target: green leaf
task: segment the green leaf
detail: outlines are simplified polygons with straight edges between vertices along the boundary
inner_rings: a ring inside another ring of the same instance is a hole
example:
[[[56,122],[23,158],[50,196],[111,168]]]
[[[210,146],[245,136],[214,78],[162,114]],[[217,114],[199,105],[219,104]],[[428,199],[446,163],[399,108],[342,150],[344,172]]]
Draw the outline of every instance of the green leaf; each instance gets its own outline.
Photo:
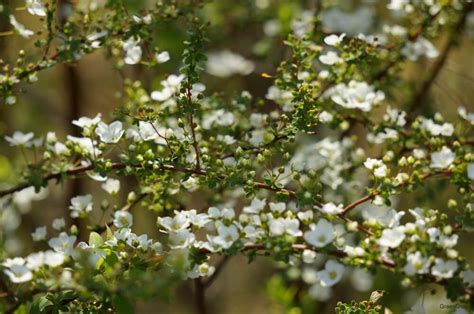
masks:
[[[117,312],[119,314],[126,314],[133,313],[133,305],[125,298],[119,295],[116,295],[112,300],[112,304],[114,308]]]
[[[30,314],[42,314],[48,305],[49,306],[53,305],[53,303],[48,299],[47,295],[39,298],[34,301],[30,309]]]
[[[99,234],[95,232],[91,232],[89,238],[89,245],[98,248],[102,246],[104,242],[102,238]]]

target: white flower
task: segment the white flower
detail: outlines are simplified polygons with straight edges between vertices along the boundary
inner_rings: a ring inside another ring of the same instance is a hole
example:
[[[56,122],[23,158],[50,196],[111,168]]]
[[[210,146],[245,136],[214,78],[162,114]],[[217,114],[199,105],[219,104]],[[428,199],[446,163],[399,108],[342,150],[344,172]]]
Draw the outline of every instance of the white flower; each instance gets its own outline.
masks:
[[[303,212],[299,212],[298,211],[297,216],[302,222],[307,223],[308,223],[313,220],[314,214],[315,213],[311,210],[308,210]]]
[[[371,158],[367,158],[367,159],[364,163],[364,165],[367,169],[372,170],[377,167],[379,167],[384,164],[383,163],[381,160]]]
[[[80,217],[80,216],[92,211],[93,207],[92,199],[92,195],[90,194],[86,194],[88,195],[77,196],[72,198],[71,201],[71,206],[70,204],[69,208],[71,211],[71,217],[74,218]]]
[[[415,274],[425,274],[429,272],[429,267],[430,269],[431,262],[427,257],[423,257],[420,251],[417,251],[417,252],[410,254],[407,255],[407,263],[404,267],[404,271],[407,275],[412,276]]]
[[[323,28],[333,32],[345,32],[352,35],[360,33],[368,33],[373,26],[375,10],[374,10],[373,6],[361,5],[355,9],[348,12],[338,6],[336,6],[323,10],[320,15]]]
[[[97,124],[101,121],[101,115],[99,112],[94,118],[84,117],[82,117],[76,120],[73,120],[72,123],[73,124],[81,128],[86,129],[91,128],[89,127],[94,126]]]
[[[243,209],[244,213],[248,213],[255,214],[259,213],[265,206],[266,204],[266,200],[264,199],[261,200],[257,198],[254,198],[251,203],[250,206],[245,206]]]
[[[259,129],[251,132],[251,137],[250,135],[249,143],[256,147],[257,147],[263,144],[264,142],[265,132],[266,134],[265,130]]]
[[[14,105],[16,103],[17,99],[15,96],[11,95],[7,97],[5,101],[6,103],[6,104],[10,105]]]
[[[271,37],[276,36],[281,30],[281,25],[279,21],[275,19],[271,20],[269,20],[264,23],[263,28],[265,35]]]
[[[424,159],[426,157],[426,153],[425,150],[421,149],[414,149],[413,152],[413,156],[417,159]]]
[[[43,266],[44,262],[44,253],[40,251],[40,252],[30,254],[26,259],[26,266],[31,270],[36,271]]]
[[[100,137],[101,141],[105,143],[117,143],[120,139],[125,131],[124,130],[122,124],[123,123],[119,121],[115,121],[108,125],[101,121],[102,122],[99,122],[96,129],[95,130],[96,134]]]
[[[165,63],[170,60],[170,55],[168,51],[163,51],[159,53],[157,53],[156,52],[155,57],[158,63],[163,64],[161,63]]]
[[[109,178],[101,185],[102,189],[106,191],[108,193],[113,195],[117,194],[120,189],[120,181],[116,179]]]
[[[277,203],[274,203],[270,202],[269,205],[271,211],[275,213],[281,213],[285,211],[286,207],[286,203],[281,202]]]
[[[435,263],[436,264],[432,267],[431,274],[436,277],[441,278],[452,278],[454,273],[458,268],[458,262],[454,260],[450,260],[446,261],[440,258],[436,258]]]
[[[452,236],[441,235],[439,239],[439,244],[445,249],[454,247],[457,243],[458,239],[459,238],[457,234],[450,235]]]
[[[170,246],[172,249],[186,248],[190,245],[195,241],[195,235],[187,229],[182,229],[184,230],[174,231],[169,234]]]
[[[467,175],[470,180],[474,180],[474,163],[470,163],[469,165],[468,163],[467,170]]]
[[[42,16],[46,16],[46,9],[40,0],[26,0],[26,7],[29,13],[33,15]]]
[[[23,265],[15,264],[9,267],[9,268],[4,270],[4,272],[9,278],[13,283],[21,283],[29,281],[33,278],[33,275],[29,268]]]
[[[326,54],[318,56],[320,57],[318,58],[321,63],[328,65],[333,65],[337,63],[339,63],[343,61],[338,55],[337,53],[332,51],[328,51]]]
[[[20,36],[27,38],[31,37],[34,33],[33,31],[26,29],[24,25],[18,22],[14,16],[12,15],[9,16],[10,22],[10,24],[13,26]]]
[[[239,236],[237,228],[235,225],[226,226],[222,224],[219,224],[217,228],[218,236],[214,236],[212,237],[208,235],[208,239],[212,246],[215,247],[223,249],[229,249],[234,243],[234,242],[238,240]]]
[[[448,167],[454,162],[456,155],[447,147],[445,146],[439,151],[431,154],[431,167],[437,169],[444,169]]]
[[[338,36],[339,35],[334,34],[327,36],[324,38],[324,42],[328,45],[333,46],[337,46],[341,43],[343,39],[346,35],[347,34],[343,33],[342,34]]]
[[[199,228],[200,228],[204,227],[207,223],[211,221],[208,215],[204,213],[199,213],[198,215],[197,210],[194,209],[187,211],[187,216],[191,224]],[[224,219],[233,219],[235,216],[233,209],[224,208],[220,213]]]
[[[305,249],[302,254],[302,258],[303,262],[310,264],[314,262],[316,258],[316,252],[312,250]]]
[[[21,257],[15,257],[13,258],[7,258],[7,259],[3,261],[1,265],[8,268],[14,265],[24,265],[25,263],[25,259]]]
[[[363,256],[365,252],[363,248],[359,247],[355,247],[347,245],[346,244],[343,251],[350,257],[356,257]]]
[[[386,177],[387,175],[387,169],[386,165],[383,165],[383,166],[376,168],[375,168],[374,172],[374,176],[380,178]]]
[[[439,53],[435,46],[430,42],[426,39],[421,36],[419,36],[415,42],[407,41],[404,47],[402,48],[401,53],[411,61],[415,61],[424,56],[428,58],[434,58],[438,57]]]
[[[377,241],[378,244],[383,247],[395,248],[399,246],[405,238],[405,235],[403,227],[395,227],[397,228],[383,230],[382,235]]]
[[[227,50],[217,52],[213,52],[208,55],[208,60],[206,66],[206,71],[210,74],[219,77],[228,77],[235,74],[246,75],[252,73],[255,67],[252,62],[237,54]]]
[[[405,5],[407,5],[411,2],[408,0],[390,0],[390,2],[387,6],[388,9],[391,10],[401,10],[403,9]]]
[[[319,209],[321,212],[334,215],[342,213],[344,209],[343,208],[343,204],[336,205],[333,203],[327,203],[323,205],[321,209]]]
[[[93,244],[92,245],[88,244],[86,242],[82,242],[78,243],[77,248],[81,249],[87,252],[88,254],[88,260],[91,266],[96,266],[99,261],[103,258],[105,258],[106,254],[105,251],[97,247]]]
[[[140,38],[135,39],[133,36],[123,43],[123,49],[126,53],[126,57],[124,58],[124,62],[127,64],[133,65],[139,63],[141,59],[142,55],[142,50],[140,46]]]
[[[321,271],[318,272],[320,278],[320,282],[321,286],[326,287],[330,287],[334,285],[339,282],[342,277],[342,275],[344,270],[344,266],[341,264],[332,260],[328,260],[325,265],[325,269]]]
[[[466,108],[461,106],[461,107],[458,108],[458,113],[462,118],[466,120],[472,124],[474,124],[474,113],[468,113],[466,109]]]
[[[120,228],[131,227],[133,223],[133,217],[129,212],[121,210],[118,211],[114,213],[114,217],[113,224],[118,228]]]
[[[333,115],[330,113],[326,111],[322,111],[319,115],[319,120],[323,123],[328,123],[332,121],[333,119]]]
[[[352,285],[355,289],[356,290],[360,292],[365,292],[369,291],[372,287],[374,282],[374,277],[369,272],[364,269],[358,268],[357,268],[352,271],[350,278],[350,281]]]
[[[5,136],[6,141],[10,143],[10,146],[24,146],[29,147],[35,135],[31,132],[27,133],[23,133],[18,131],[15,131],[11,137],[9,136]]]
[[[308,295],[312,298],[318,301],[322,302],[326,302],[331,298],[332,294],[332,289],[329,287],[322,287],[320,283],[318,282],[317,282],[311,286],[308,291]]]
[[[47,228],[46,226],[42,226],[35,229],[35,231],[31,234],[32,236],[33,241],[41,241],[45,239],[47,235]]]
[[[314,17],[314,12],[310,10],[305,10],[296,18],[291,21],[291,28],[294,34],[297,38],[302,38],[302,37],[313,29],[314,25],[313,21]]]
[[[99,32],[95,32],[88,35],[87,38],[88,41],[91,42],[91,47],[95,49],[100,48],[101,46],[101,42],[102,41],[98,40],[108,35],[108,32],[104,30],[104,31]]]
[[[333,241],[335,237],[334,233],[335,231],[334,226],[325,219],[320,219],[316,225],[310,225],[310,230],[304,233],[304,239],[310,244],[316,247],[323,247]]]
[[[388,168],[386,166],[381,160],[369,158],[364,162],[364,166],[368,169],[373,171],[375,177],[382,178],[386,176]]]
[[[280,218],[276,219],[271,219],[269,222],[270,235],[273,236],[280,236],[286,233],[287,234],[291,236],[297,237],[302,235],[302,233],[299,228],[299,220],[295,219],[287,218]]]
[[[193,269],[187,273],[187,277],[191,279],[195,279],[201,277],[207,277],[211,276],[214,272],[215,271],[215,267],[210,265],[206,262],[199,265],[195,265]]]
[[[187,180],[183,181],[182,182],[183,187],[185,187],[188,191],[192,192],[196,191],[199,187],[199,181],[195,178],[191,176]]]
[[[77,239],[77,237],[73,235],[71,236],[64,232],[61,232],[58,237],[52,238],[48,241],[48,245],[55,251],[59,253],[63,253],[65,255],[70,256],[72,253],[74,246],[74,244]]]
[[[127,244],[135,248],[146,251],[151,244],[152,246],[152,240],[148,238],[147,234],[143,234],[137,237],[134,233],[130,234],[127,240]]]
[[[473,287],[474,287],[474,272],[471,270],[465,270],[460,273],[460,277],[462,278],[463,282],[467,284],[468,286]]]
[[[442,135],[445,136],[452,136],[454,132],[454,128],[452,124],[446,122],[441,125],[442,124],[437,124],[431,119],[423,119],[422,124],[421,122],[420,128],[429,131],[431,135],[436,136]]]
[[[63,253],[55,252],[48,250],[49,251],[45,251],[43,255],[43,263],[51,267],[55,267],[59,266],[63,264],[65,259],[65,255]]]
[[[184,212],[175,212],[175,216],[173,217],[158,217],[157,221],[158,225],[160,225],[166,229],[168,231],[178,231],[183,230],[189,227],[190,225],[190,221],[187,214]]]
[[[324,93],[324,97],[330,97],[332,101],[341,106],[350,109],[359,109],[365,112],[367,112],[371,110],[373,106],[377,105],[385,99],[385,95],[382,91],[378,91],[371,85],[365,82],[361,82],[352,80],[347,84],[341,82]]]
[[[52,228],[59,231],[65,228],[65,220],[62,218],[56,218],[58,219],[54,219],[52,223]]]

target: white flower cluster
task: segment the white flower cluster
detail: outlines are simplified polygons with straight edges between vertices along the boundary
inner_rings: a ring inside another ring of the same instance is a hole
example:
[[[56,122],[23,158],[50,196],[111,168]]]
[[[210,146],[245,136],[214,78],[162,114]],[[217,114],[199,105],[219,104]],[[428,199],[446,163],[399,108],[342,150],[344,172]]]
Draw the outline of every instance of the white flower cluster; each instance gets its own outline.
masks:
[[[405,57],[412,61],[416,61],[420,58],[424,56],[428,58],[438,58],[439,53],[435,46],[431,42],[424,38],[420,36],[414,42],[408,41],[402,49],[401,52]]]
[[[429,132],[431,135],[436,136],[452,136],[454,132],[454,128],[452,124],[447,122],[440,124],[435,123],[432,119],[423,118],[421,123],[420,128]]]
[[[331,244],[336,238],[336,229],[327,219],[321,219],[313,223],[314,211],[295,212],[287,210],[285,203],[267,203],[265,199],[254,198],[250,205],[243,208],[243,213],[236,218],[235,211],[231,208],[222,208],[210,207],[207,213],[199,213],[195,210],[177,211],[173,217],[158,217],[158,224],[162,231],[168,234],[169,245],[173,250],[194,248],[209,253],[221,252],[235,247],[244,248],[266,243],[266,239],[271,239],[277,237],[288,237],[296,239],[304,239],[307,245],[317,248],[322,248]],[[205,231],[205,239],[199,240]]]
[[[352,80],[348,84],[340,83],[325,92],[324,96],[330,99],[337,104],[345,108],[352,109],[359,109],[365,112],[371,111],[373,107],[377,105],[385,99],[385,95],[382,91],[378,91],[372,86],[366,83]]]
[[[349,169],[353,163],[359,161],[365,157],[364,151],[360,148],[355,148],[353,142],[347,138],[342,141],[338,141],[327,137],[314,144],[302,143],[299,149],[295,151],[294,155],[289,163],[293,168],[300,171],[307,170],[322,171],[320,178],[321,182],[334,190],[338,189],[345,181],[342,174],[345,170]]]
[[[221,77],[228,77],[237,74],[244,75],[248,75],[253,72],[255,67],[253,63],[240,55],[227,50],[222,51],[209,53],[207,62],[206,67],[206,71],[210,74],[214,76]]]

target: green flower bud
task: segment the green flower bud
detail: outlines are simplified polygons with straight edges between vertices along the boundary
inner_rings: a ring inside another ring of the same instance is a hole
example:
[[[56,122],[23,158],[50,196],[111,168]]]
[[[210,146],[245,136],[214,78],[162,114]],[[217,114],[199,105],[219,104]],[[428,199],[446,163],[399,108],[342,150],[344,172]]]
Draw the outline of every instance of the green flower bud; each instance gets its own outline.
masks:
[[[77,235],[79,232],[78,227],[76,225],[72,225],[70,228],[70,234],[73,235]]]
[[[407,160],[404,155],[403,157],[399,159],[398,164],[398,166],[403,167],[405,167],[407,164]]]
[[[136,201],[136,193],[133,191],[132,191],[128,194],[127,198],[127,202],[130,203],[134,203],[132,202]]]
[[[454,199],[450,199],[448,202],[448,208],[453,209],[455,209],[457,207],[457,203]]]

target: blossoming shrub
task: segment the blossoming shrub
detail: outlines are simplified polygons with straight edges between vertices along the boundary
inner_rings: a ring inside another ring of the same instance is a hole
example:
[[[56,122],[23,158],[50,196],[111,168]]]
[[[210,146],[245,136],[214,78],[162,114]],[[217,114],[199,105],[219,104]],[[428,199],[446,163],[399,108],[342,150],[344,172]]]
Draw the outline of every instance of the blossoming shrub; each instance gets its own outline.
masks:
[[[205,289],[212,284],[230,257],[243,254],[251,262],[264,254],[280,272],[266,285],[270,296],[291,313],[323,311],[321,304],[331,298],[331,290],[353,273],[360,287],[382,270],[391,273],[406,290],[434,284],[445,288],[447,298],[468,312],[473,303],[474,275],[457,245],[461,237],[468,235],[474,225],[473,193],[474,163],[472,128],[474,114],[459,106],[457,117],[447,120],[441,111],[433,114],[430,89],[473,17],[470,1],[394,1],[361,7],[350,13],[342,10],[332,1],[319,1],[309,10],[291,1],[273,5],[269,1],[217,4],[198,1],[77,1],[73,5],[64,1],[27,0],[0,5],[0,16],[7,26],[2,34],[7,45],[18,36],[25,48],[17,53],[16,61],[3,60],[0,75],[1,111],[15,111],[30,83],[41,81],[43,70],[64,65],[71,66],[91,54],[103,53],[123,79],[118,95],[120,104],[113,112],[73,118],[71,135],[35,134],[26,130],[14,130],[3,138],[26,162],[15,178],[1,183],[1,242],[0,309],[8,313],[91,312],[132,312],[135,302],[169,296],[179,282],[194,280],[198,312],[206,313]],[[10,243],[16,237],[22,209],[33,201],[48,198],[48,191],[62,191],[54,185],[85,177],[110,195],[104,198],[94,189],[72,196],[58,218],[31,231],[30,241],[39,242],[16,256]],[[253,22],[263,26],[263,35],[247,58],[226,48],[218,51],[210,40],[219,30],[219,18],[211,17],[225,5],[237,11],[248,6],[255,14]],[[374,292],[370,301],[338,303],[337,313],[379,313],[382,309],[381,292]],[[267,85],[264,91],[228,90],[224,87],[229,77],[253,75]],[[154,233],[137,234],[134,218],[138,211],[152,211],[157,218]],[[180,55],[160,48],[159,35],[171,29],[178,35]],[[402,71],[412,62],[423,62],[432,61],[415,85]],[[260,68],[257,59],[272,55],[274,46],[286,52],[275,68]],[[426,196],[433,193],[449,192],[437,209],[432,207]],[[416,207],[409,207],[404,200],[409,193],[418,196]],[[219,86],[208,89],[205,84],[211,75],[218,78]],[[161,68],[174,60],[179,67],[165,74]],[[375,5],[381,12],[378,27],[373,26]],[[149,75],[159,78],[150,85]],[[205,206],[193,206],[190,198]],[[103,83],[89,79],[90,86]],[[36,21],[26,25],[26,16]],[[126,69],[138,69],[133,76]]]

